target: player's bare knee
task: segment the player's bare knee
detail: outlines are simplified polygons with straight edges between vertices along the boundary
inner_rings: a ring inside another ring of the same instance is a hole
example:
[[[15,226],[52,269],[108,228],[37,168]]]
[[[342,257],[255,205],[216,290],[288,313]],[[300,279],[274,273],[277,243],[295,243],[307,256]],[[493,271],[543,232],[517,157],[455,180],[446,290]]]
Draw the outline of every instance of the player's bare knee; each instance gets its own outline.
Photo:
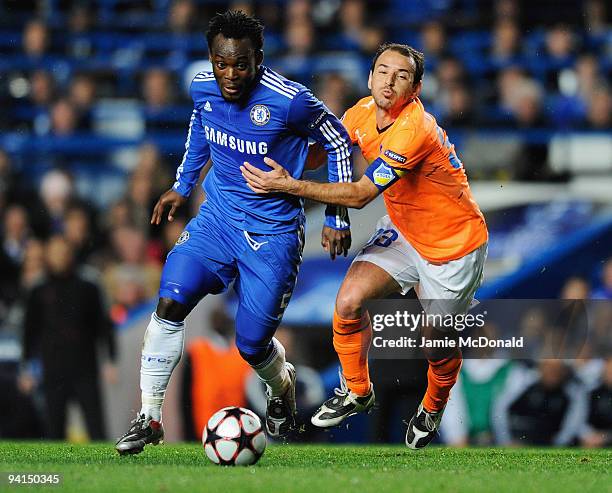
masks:
[[[156,314],[160,319],[176,322],[183,322],[189,312],[189,307],[170,298],[160,298],[156,310]]]
[[[336,312],[341,318],[354,320],[360,318],[362,313],[362,305],[365,300],[361,292],[356,289],[344,288],[340,290],[337,296],[336,303]]]

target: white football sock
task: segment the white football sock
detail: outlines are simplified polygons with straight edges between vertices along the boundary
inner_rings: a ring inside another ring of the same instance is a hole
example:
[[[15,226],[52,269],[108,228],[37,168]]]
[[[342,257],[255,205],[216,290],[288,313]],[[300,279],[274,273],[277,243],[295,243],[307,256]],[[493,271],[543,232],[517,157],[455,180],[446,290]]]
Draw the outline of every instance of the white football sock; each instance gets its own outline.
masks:
[[[140,385],[142,393],[142,407],[140,412],[157,421],[161,421],[161,410],[167,386],[172,372],[180,360],[183,351],[184,335],[184,322],[173,322],[161,319],[154,312],[145,333],[142,351],[140,379]]]
[[[285,350],[281,343],[274,337],[272,341],[274,348],[271,355],[263,362],[252,367],[255,371],[260,379],[269,387],[272,396],[281,396],[285,394],[290,384],[290,379],[288,371],[286,367]]]

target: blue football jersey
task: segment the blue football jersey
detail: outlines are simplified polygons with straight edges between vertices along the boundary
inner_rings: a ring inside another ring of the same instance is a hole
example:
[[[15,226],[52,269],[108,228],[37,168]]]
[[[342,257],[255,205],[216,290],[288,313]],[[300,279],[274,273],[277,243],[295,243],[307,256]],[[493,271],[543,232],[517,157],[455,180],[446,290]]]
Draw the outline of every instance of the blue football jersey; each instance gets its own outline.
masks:
[[[187,197],[197,182],[201,169],[211,157],[212,166],[203,184],[207,199],[202,206],[201,212],[209,211],[221,216],[239,229],[256,233],[281,233],[295,229],[304,220],[303,203],[300,198],[284,194],[259,195],[249,189],[239,169],[245,161],[266,171],[271,170],[262,159],[267,156],[282,164],[294,178],[302,178],[307,156],[309,139],[321,143],[328,153],[328,178],[330,182],[350,182],[352,177],[351,140],[341,122],[303,85],[286,79],[265,66],[261,66],[246,100],[239,102],[228,102],[224,100],[212,73],[204,72],[197,74],[192,82],[190,91],[194,102],[183,159],[177,170],[173,189]],[[336,229],[348,229],[348,215],[345,208],[327,207],[326,224]]]

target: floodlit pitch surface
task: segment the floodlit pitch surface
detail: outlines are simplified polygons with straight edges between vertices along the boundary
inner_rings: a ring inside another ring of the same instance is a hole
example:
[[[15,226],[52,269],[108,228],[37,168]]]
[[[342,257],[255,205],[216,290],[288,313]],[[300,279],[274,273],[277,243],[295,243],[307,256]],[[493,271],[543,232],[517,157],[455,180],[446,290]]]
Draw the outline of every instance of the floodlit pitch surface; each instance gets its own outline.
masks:
[[[612,492],[612,450],[512,448],[480,448],[456,449],[433,447],[416,452],[399,446],[380,446],[270,445],[257,465],[250,467],[221,467],[213,465],[206,458],[200,445],[190,444],[149,447],[141,455],[120,457],[116,454],[111,443],[80,445],[51,442],[0,442],[0,472],[2,476],[0,491],[37,491],[46,490],[68,492],[209,492],[213,493],[250,492],[272,493],[277,492],[462,492],[490,491],[499,492]],[[58,473],[63,476],[61,485],[27,487],[7,484],[7,473]]]

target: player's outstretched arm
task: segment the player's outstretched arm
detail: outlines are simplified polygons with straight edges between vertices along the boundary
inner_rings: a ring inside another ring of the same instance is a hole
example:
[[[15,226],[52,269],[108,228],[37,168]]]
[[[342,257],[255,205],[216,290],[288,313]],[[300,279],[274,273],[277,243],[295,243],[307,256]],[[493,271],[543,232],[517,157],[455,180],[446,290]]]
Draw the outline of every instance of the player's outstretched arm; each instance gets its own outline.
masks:
[[[331,260],[335,260],[336,256],[342,255],[346,258],[352,242],[350,228],[340,229],[335,229],[325,224],[322,229],[321,236],[321,244],[324,250],[329,253]],[[314,170],[318,169],[323,165],[328,162],[328,152],[320,143],[310,144],[305,167],[305,170]]]
[[[364,176],[357,182],[333,183],[319,183],[294,179],[279,163],[267,157],[263,160],[273,170],[266,172],[246,162],[241,167],[242,174],[250,188],[257,193],[264,194],[277,192],[290,194],[324,203],[360,209],[369,203],[380,193],[378,187],[368,178]]]
[[[173,222],[175,211],[179,208],[187,201],[187,197],[185,197],[173,189],[171,189],[162,194],[157,202],[152,213],[151,224],[159,225],[161,223],[162,217],[166,208],[171,207],[168,215],[168,221]]]

